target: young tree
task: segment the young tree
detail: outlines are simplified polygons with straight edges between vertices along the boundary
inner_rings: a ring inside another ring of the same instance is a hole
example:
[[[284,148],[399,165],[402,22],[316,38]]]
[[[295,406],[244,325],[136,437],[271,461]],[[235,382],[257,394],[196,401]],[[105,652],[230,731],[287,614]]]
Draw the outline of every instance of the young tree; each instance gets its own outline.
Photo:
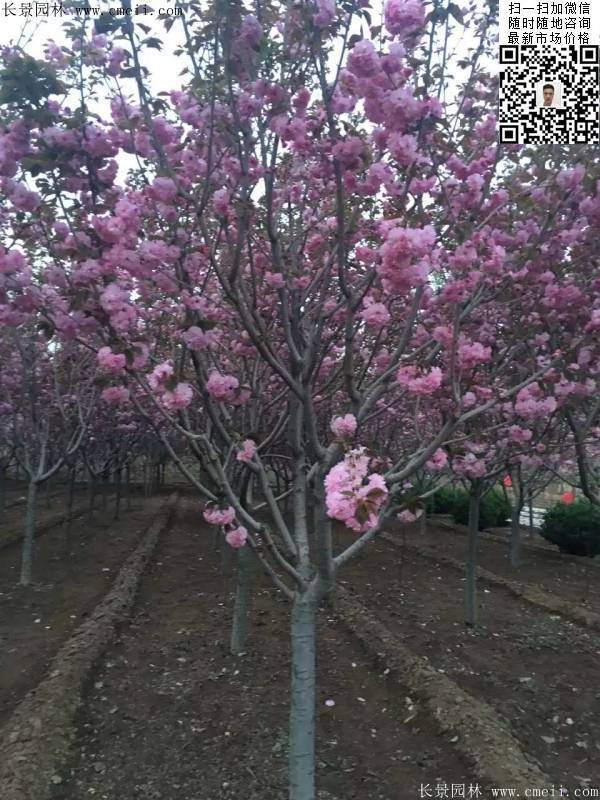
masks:
[[[11,347],[4,362],[5,373],[0,390],[4,407],[10,410],[10,428],[4,432],[11,435],[15,458],[24,471],[28,484],[20,582],[25,587],[31,582],[36,506],[38,488],[59,472],[66,461],[74,456],[81,444],[95,399],[93,384],[93,359],[83,356],[79,349],[48,342],[45,337],[36,335],[26,324],[13,330],[3,343]]]

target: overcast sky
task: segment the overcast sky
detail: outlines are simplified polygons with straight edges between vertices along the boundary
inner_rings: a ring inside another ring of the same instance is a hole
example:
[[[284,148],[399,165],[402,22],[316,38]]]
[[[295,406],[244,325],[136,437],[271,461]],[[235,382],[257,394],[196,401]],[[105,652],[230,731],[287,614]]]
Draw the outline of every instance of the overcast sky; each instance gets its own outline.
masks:
[[[152,87],[155,92],[173,90],[181,80],[179,74],[184,66],[188,66],[185,56],[178,57],[173,54],[182,35],[181,24],[176,21],[168,34],[165,30],[163,22],[157,18],[162,6],[173,9],[175,5],[174,0],[150,0],[155,14],[133,15],[136,23],[142,22],[151,28],[151,35],[156,35],[165,43],[162,52],[153,49],[144,51],[142,61],[150,70]],[[51,39],[63,45],[66,41],[59,18],[52,18],[27,21],[21,16],[4,16],[4,7],[6,0],[0,0],[0,44],[14,44],[18,41],[32,55],[38,57],[42,55],[45,42]],[[454,35],[450,44],[460,51],[461,57],[467,57],[476,43],[470,29],[463,30],[453,21]],[[373,24],[378,24],[383,3],[378,0],[371,3]],[[91,4],[106,10],[120,8],[120,2],[101,2],[90,0]],[[19,11],[23,0],[12,0],[15,10]],[[485,0],[476,0],[476,4],[480,5]],[[136,7],[136,0],[132,0],[132,6]],[[91,21],[88,27],[91,33],[92,27]],[[35,6],[35,1],[30,4]]]

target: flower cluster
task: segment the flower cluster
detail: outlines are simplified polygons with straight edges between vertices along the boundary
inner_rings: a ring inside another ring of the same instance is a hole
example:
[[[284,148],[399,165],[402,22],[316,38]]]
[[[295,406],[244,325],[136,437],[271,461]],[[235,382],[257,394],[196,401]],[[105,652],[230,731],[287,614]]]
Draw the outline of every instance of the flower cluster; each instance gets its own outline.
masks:
[[[163,405],[168,409],[172,411],[182,410],[190,405],[193,397],[193,391],[191,385],[184,382],[175,382],[173,366],[167,362],[163,362],[155,367],[153,371],[148,377],[148,383],[155,392],[160,395],[160,399]]]
[[[327,513],[330,517],[341,521],[349,528],[358,532],[363,532],[374,526],[377,522],[379,511],[387,496],[388,492],[383,476],[377,473],[368,474],[370,458],[362,447],[349,452],[344,459],[330,470],[325,479]]]
[[[242,448],[237,452],[236,459],[241,462],[247,463],[251,461],[255,454],[257,450],[256,443],[251,439],[245,439],[242,444]]]
[[[238,379],[234,376],[221,374],[215,370],[210,375],[206,383],[206,389],[209,395],[219,402],[227,402],[233,405],[241,405],[248,401],[250,394],[248,389],[240,386]]]
[[[126,403],[130,397],[130,393],[128,389],[122,386],[111,386],[103,390],[101,394],[102,400],[108,404],[117,406]]]
[[[517,395],[515,405],[515,411],[521,417],[528,420],[550,416],[556,409],[558,404],[554,396],[543,396],[542,390],[538,383],[534,382],[520,390]]]
[[[435,231],[431,225],[423,228],[408,228],[401,225],[397,219],[383,222],[380,227],[386,239],[379,249],[381,263],[377,270],[381,278],[384,290],[391,293],[399,291],[405,291],[426,280],[431,268],[430,255],[435,243]]]
[[[204,519],[210,524],[219,526],[224,530],[226,542],[235,549],[243,547],[248,537],[248,532],[246,528],[242,526],[236,526],[233,524],[235,519],[235,511],[230,505],[224,509],[208,507],[204,510],[203,515]]]
[[[442,383],[442,370],[438,367],[433,367],[429,372],[420,374],[415,366],[409,365],[404,367],[399,368],[396,374],[396,378],[399,384],[404,387],[410,392],[419,396],[429,396],[439,389]]]
[[[421,0],[388,0],[384,7],[384,16],[385,26],[391,35],[396,35],[402,38],[406,38],[418,31],[424,25],[425,15],[425,8]]]
[[[111,348],[107,346],[104,347],[100,348],[97,354],[97,359],[100,366],[104,371],[114,374],[120,373],[125,369],[126,363],[126,355],[113,353]]]
[[[346,415],[333,418],[331,425],[331,429],[335,436],[341,439],[348,439],[353,437],[356,432],[357,426],[357,421],[353,414],[346,414]]]
[[[192,326],[182,334],[182,338],[187,346],[193,350],[200,351],[210,349],[214,349],[217,345],[219,338],[219,334],[218,330],[212,329],[205,331],[197,326]]]

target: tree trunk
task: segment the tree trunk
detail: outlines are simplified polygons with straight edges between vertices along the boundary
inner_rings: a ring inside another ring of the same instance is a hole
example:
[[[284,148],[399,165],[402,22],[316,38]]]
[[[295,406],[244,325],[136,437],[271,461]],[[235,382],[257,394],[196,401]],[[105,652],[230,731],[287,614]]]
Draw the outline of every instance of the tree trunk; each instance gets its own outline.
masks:
[[[94,510],[96,491],[96,482],[95,477],[91,471],[89,471],[88,476],[88,487],[89,501],[88,514],[90,518],[93,516]]]
[[[517,568],[520,564],[520,515],[522,506],[516,499],[512,506],[509,554],[510,564],[513,568]]]
[[[427,530],[427,513],[425,508],[423,508],[422,513],[420,517],[420,534],[424,536]]]
[[[0,521],[4,515],[6,507],[6,482],[7,472],[3,467],[0,471]]]
[[[129,510],[131,509],[131,472],[129,462],[126,466],[126,509]]]
[[[404,525],[401,530],[402,541],[402,545],[400,551],[400,555],[398,573],[398,580],[400,584],[402,584],[404,567],[405,563],[406,555],[406,531]]]
[[[292,660],[290,722],[289,739],[289,800],[315,800],[315,698],[316,676],[316,603],[314,597],[296,594],[293,603],[291,617],[291,638]]]
[[[29,480],[26,507],[25,532],[22,550],[22,555],[20,579],[20,585],[27,586],[31,583],[33,547],[35,531],[35,518],[36,506],[37,484],[34,480]]]
[[[251,585],[251,554],[247,545],[238,550],[236,592],[234,606],[230,645],[231,655],[239,655],[245,651],[248,623],[248,615]]]
[[[478,491],[472,491],[470,495],[469,506],[469,522],[465,590],[465,621],[468,626],[473,626],[477,624],[476,569],[477,571],[477,549],[479,521],[479,513],[480,497]]]
[[[69,470],[69,483],[68,488],[67,511],[67,524],[69,527],[72,521],[73,513],[74,492],[75,476],[75,467],[71,467]]]
[[[529,494],[529,533],[530,539],[533,535],[534,525],[533,502],[533,496],[531,492]]]
[[[115,472],[115,508],[114,519],[119,520],[121,502],[122,490],[121,472],[121,468],[118,468]]]
[[[105,513],[107,506],[108,495],[110,490],[110,473],[108,470],[102,473],[101,480],[102,508]]]

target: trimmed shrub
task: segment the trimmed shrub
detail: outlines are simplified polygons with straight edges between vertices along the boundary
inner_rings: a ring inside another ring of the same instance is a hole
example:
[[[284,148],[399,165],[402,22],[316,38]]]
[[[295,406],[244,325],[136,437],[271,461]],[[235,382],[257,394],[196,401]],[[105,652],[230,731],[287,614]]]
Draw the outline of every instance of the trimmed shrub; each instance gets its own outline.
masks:
[[[444,514],[451,514],[459,490],[449,487],[443,487],[433,495],[427,499],[427,513]]]
[[[571,504],[559,503],[548,509],[545,515],[540,533],[546,540],[556,544],[561,552],[577,555],[593,557],[600,552],[600,507],[592,504],[586,500],[577,500]]]
[[[479,530],[491,527],[504,526],[511,517],[511,506],[504,494],[498,490],[491,490],[480,500],[479,519]],[[459,491],[456,495],[452,510],[452,515],[455,522],[464,525],[468,525],[469,511],[469,496],[467,492]]]

